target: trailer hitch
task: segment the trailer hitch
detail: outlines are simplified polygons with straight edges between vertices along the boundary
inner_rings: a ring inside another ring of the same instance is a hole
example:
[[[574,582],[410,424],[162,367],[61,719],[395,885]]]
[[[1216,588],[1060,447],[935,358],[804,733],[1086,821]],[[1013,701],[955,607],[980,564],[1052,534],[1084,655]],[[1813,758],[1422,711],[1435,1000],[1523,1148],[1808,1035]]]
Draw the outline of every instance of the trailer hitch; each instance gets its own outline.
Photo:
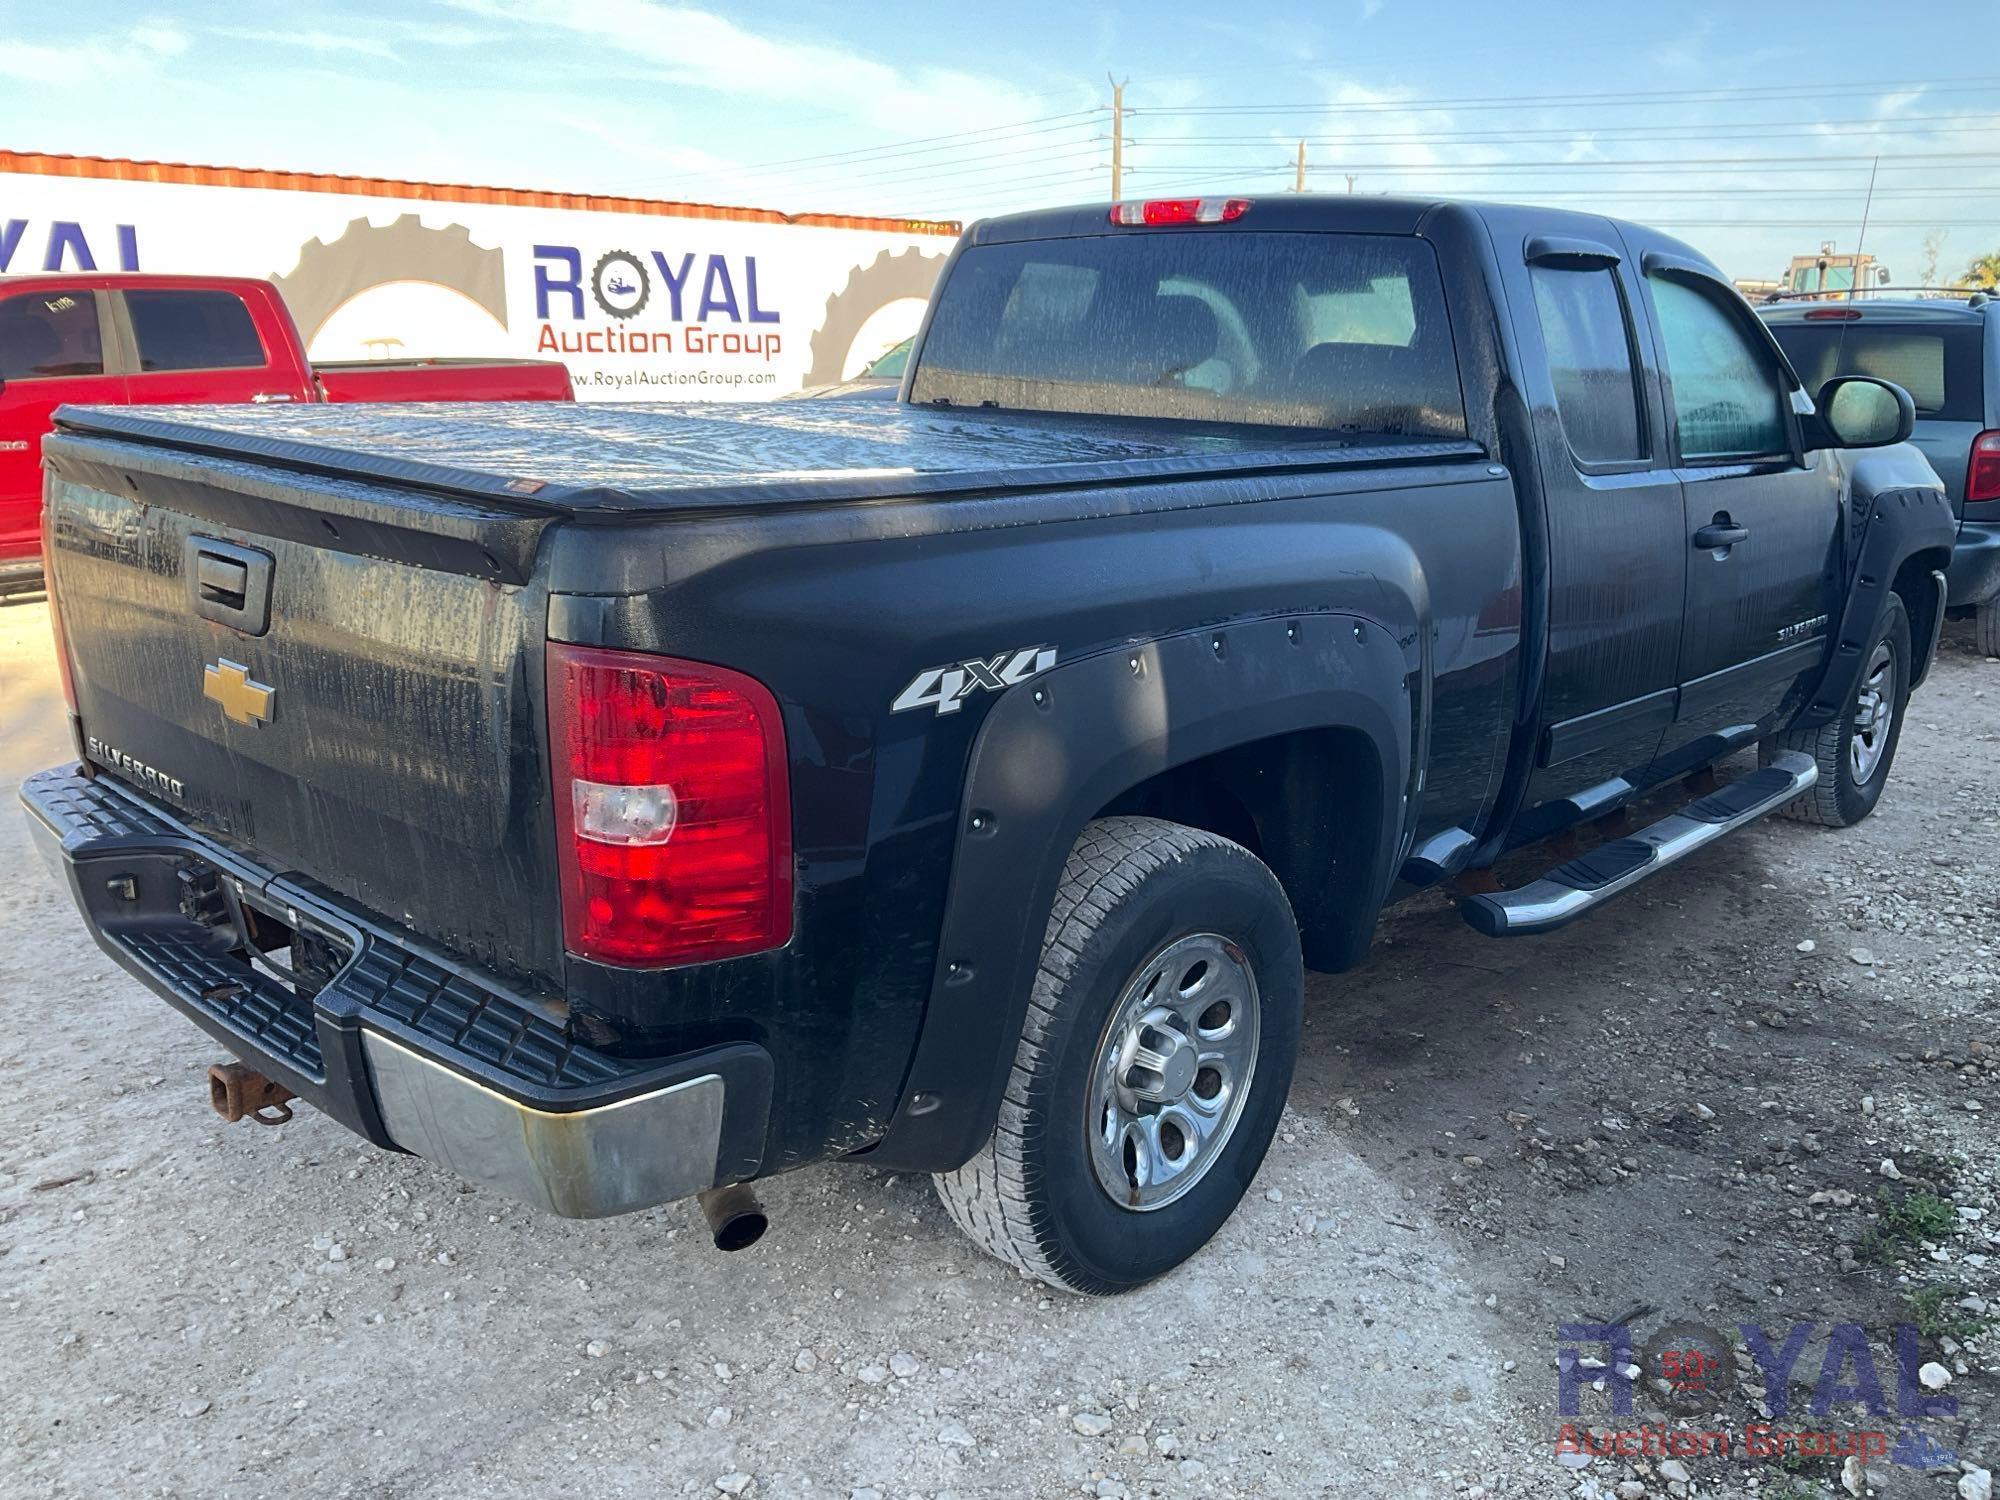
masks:
[[[292,1091],[237,1062],[211,1065],[208,1071],[210,1103],[217,1113],[230,1123],[248,1118],[262,1125],[275,1126],[288,1122],[294,1115],[287,1102],[297,1096]]]

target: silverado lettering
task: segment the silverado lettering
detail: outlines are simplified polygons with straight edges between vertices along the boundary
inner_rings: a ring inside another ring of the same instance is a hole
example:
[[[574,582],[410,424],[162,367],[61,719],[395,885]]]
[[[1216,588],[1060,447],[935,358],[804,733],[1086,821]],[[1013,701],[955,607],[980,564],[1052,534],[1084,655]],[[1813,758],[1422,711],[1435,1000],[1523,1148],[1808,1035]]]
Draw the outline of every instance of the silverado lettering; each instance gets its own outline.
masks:
[[[119,772],[142,786],[165,792],[177,802],[185,798],[186,788],[183,782],[130,755],[91,736],[86,738],[86,752],[89,758],[108,769]]]

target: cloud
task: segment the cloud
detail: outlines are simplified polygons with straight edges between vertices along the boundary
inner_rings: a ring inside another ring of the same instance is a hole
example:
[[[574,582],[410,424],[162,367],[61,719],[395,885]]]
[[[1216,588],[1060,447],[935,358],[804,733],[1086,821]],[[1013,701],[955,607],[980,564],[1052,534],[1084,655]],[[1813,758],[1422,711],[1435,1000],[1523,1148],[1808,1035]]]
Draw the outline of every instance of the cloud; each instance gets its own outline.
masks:
[[[401,61],[394,49],[377,37],[345,35],[318,30],[265,30],[227,26],[211,28],[214,35],[264,46],[290,46],[320,54],[348,53],[369,56],[394,62]]]
[[[169,25],[151,24],[135,27],[129,35],[131,43],[139,49],[164,57],[176,56],[186,51],[189,44],[186,34]]]
[[[777,38],[747,30],[721,15],[651,0],[442,0],[455,10],[492,20],[540,28],[567,36],[581,61],[665,80],[683,89],[763,101],[797,110],[805,100],[887,132],[907,134],[915,122],[948,121],[958,130],[1051,112],[1050,102],[991,78],[947,68],[899,69],[835,43]]]
[[[1717,26],[1712,16],[1703,16],[1680,34],[1676,40],[1654,47],[1651,56],[1653,63],[1660,69],[1687,73],[1707,66],[1706,46]]]
[[[146,24],[134,28],[116,41],[53,45],[0,35],[0,76],[40,85],[101,84],[112,79],[153,72],[161,61],[181,55],[189,46],[187,35],[170,25]]]

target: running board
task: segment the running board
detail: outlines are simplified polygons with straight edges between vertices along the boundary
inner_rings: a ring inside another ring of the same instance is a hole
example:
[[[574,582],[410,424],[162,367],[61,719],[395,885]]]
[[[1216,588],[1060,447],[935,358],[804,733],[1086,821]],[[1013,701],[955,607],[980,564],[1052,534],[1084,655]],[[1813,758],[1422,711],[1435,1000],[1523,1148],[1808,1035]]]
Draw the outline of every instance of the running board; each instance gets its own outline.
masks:
[[[1464,919],[1484,936],[1503,937],[1550,932],[1583,915],[1699,849],[1784,805],[1813,787],[1819,777],[1816,761],[1800,752],[1782,752],[1770,763],[1679,809],[1637,833],[1607,842],[1523,887],[1464,898],[1459,908]]]

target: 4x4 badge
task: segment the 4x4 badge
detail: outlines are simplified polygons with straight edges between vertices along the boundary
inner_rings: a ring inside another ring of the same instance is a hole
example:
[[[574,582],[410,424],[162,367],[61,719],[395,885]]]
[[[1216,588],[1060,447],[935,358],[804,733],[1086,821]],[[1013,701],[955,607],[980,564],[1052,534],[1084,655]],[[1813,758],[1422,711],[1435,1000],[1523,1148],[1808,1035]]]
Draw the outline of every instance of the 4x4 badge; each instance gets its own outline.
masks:
[[[1014,686],[1054,666],[1057,651],[1053,646],[1037,646],[1002,652],[990,658],[967,660],[950,666],[926,669],[918,674],[892,702],[892,712],[901,712],[929,706],[939,715],[957,712],[966,697],[979,690],[999,691]]]
[[[219,704],[228,719],[238,724],[269,723],[273,715],[274,688],[251,679],[245,665],[220,657],[217,662],[203,667],[203,696]]]

